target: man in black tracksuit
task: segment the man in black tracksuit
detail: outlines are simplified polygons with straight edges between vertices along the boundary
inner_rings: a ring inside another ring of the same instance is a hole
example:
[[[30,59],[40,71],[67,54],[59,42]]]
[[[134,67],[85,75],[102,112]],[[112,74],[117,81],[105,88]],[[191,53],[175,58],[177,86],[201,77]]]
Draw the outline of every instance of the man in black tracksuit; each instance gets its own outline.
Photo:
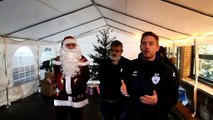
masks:
[[[129,94],[131,95],[129,96],[133,96],[136,101],[136,110],[137,110],[135,119],[140,120],[166,120],[168,115],[169,110],[177,103],[178,97],[178,87],[177,82],[176,84],[177,78],[175,72],[167,65],[158,59],[156,54],[159,49],[159,44],[158,46],[159,39],[157,35],[155,33],[151,32],[145,32],[142,36],[141,40],[141,44],[140,46],[142,53],[143,54],[138,57],[138,59],[132,61],[132,74],[133,92]]]
[[[127,93],[123,93],[121,90],[122,85],[124,83],[128,84],[126,80],[127,73],[128,67],[130,64],[130,60],[129,60],[121,55],[123,51],[123,46],[121,42],[116,40],[117,41],[113,41],[110,46],[109,57],[108,59],[102,61],[99,68],[99,72],[100,88],[101,103],[100,107],[103,119],[104,120],[112,120],[115,118],[116,120],[120,120],[120,117],[122,113],[124,107],[126,103],[125,103],[128,97],[128,95]],[[123,87],[122,89],[124,89],[127,87]]]

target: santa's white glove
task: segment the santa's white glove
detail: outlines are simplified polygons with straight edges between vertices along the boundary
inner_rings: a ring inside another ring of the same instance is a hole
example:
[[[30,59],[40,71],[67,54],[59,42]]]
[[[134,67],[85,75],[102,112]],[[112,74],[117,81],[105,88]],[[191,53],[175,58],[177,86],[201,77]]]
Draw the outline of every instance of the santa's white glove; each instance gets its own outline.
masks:
[[[127,97],[129,97],[127,90],[126,85],[122,79],[121,81],[121,85],[120,90],[123,95]]]

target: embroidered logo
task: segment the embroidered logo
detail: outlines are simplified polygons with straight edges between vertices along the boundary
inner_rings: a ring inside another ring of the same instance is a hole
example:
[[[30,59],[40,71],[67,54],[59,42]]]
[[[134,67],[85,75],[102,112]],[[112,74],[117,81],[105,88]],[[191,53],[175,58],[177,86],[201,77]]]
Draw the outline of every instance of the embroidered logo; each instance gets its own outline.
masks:
[[[153,85],[154,83],[155,85],[158,84],[159,80],[160,81],[159,73],[155,73],[153,77],[152,78]]]
[[[120,70],[121,74],[123,72],[123,68],[121,68]]]
[[[174,71],[173,73],[173,77],[176,77],[176,75]]]
[[[137,71],[134,71],[132,74],[132,76],[137,76]]]

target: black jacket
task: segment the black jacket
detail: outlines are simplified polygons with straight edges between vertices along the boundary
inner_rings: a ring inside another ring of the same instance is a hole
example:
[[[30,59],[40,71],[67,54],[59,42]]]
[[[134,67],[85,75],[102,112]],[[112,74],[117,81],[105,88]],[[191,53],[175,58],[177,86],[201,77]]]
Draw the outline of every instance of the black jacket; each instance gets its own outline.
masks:
[[[142,57],[140,55],[139,58],[132,61],[132,90],[131,94],[137,102],[136,104],[137,108],[137,118],[139,119],[160,120],[165,120],[169,110],[177,103],[178,97],[178,87],[176,82],[177,78],[175,73],[170,66],[169,66],[156,58],[155,61],[144,61]],[[158,101],[156,105],[148,105],[144,104],[139,101],[139,97],[145,95],[151,95],[153,94],[153,90],[157,90],[156,91],[158,95]]]
[[[100,88],[100,94],[102,98],[113,100],[119,100],[123,98],[123,96],[120,91],[121,83],[121,79],[123,79],[125,83],[127,82],[126,79],[129,68],[130,62],[131,61],[126,58],[122,57],[121,58],[118,64],[116,65],[114,65],[110,59],[110,58],[107,59],[102,61],[99,68],[99,72]]]

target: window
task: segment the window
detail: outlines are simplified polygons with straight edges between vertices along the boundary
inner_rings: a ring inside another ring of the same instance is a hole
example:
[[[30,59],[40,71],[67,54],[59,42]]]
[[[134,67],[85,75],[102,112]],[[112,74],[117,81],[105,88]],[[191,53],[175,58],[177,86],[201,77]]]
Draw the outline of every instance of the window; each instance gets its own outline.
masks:
[[[41,58],[40,57],[41,62],[43,62],[47,60],[49,60],[56,57],[56,53],[54,51],[53,52],[51,48],[48,47],[46,48],[42,51]]]
[[[206,83],[210,85],[213,85],[213,45],[202,45],[204,46],[200,46],[199,55],[199,68],[198,66],[199,72],[199,80]],[[195,62],[195,58],[194,47],[192,47],[192,65],[193,67],[191,69],[191,75],[195,76],[195,70],[194,66]]]
[[[35,70],[34,66],[35,62],[33,54],[29,48],[27,47],[22,47],[18,49],[15,53],[12,59],[13,60],[12,65],[12,69],[13,85],[16,86],[21,85],[30,81],[36,80],[35,79]]]
[[[170,58],[173,56],[176,58],[176,64],[175,65],[179,71],[180,67],[180,59],[181,55],[180,57],[181,53],[181,49],[180,48],[182,47],[176,47],[176,49],[172,50],[174,49],[170,47],[166,47],[166,49],[167,57]],[[173,52],[174,50],[174,54]]]

